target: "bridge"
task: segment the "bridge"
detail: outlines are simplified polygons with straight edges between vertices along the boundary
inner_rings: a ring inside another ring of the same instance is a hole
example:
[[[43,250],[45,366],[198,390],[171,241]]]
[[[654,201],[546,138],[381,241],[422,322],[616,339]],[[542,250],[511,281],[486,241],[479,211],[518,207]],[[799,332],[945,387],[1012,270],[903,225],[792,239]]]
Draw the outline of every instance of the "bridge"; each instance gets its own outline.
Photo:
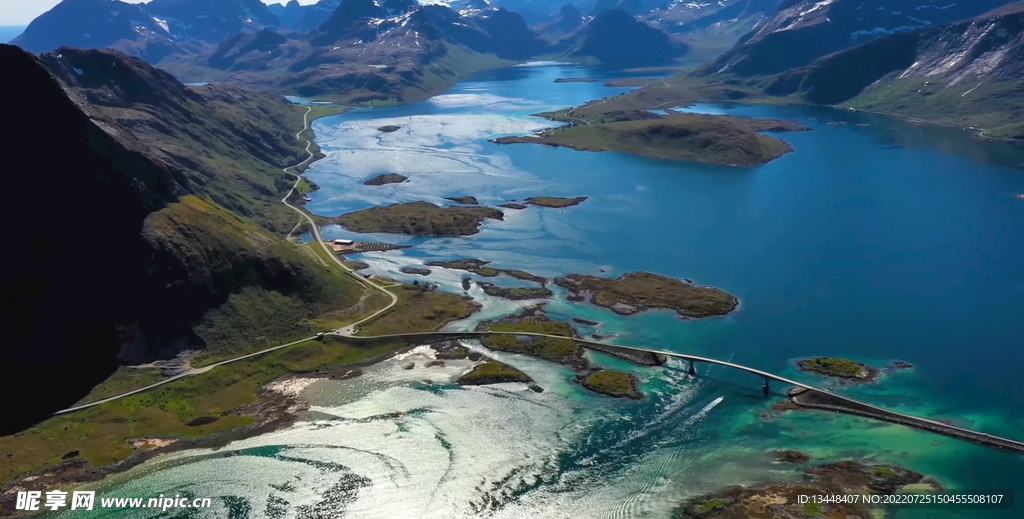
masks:
[[[708,357],[608,343],[586,339],[531,332],[474,331],[422,332],[369,336],[358,336],[336,332],[332,334],[348,339],[361,340],[422,338],[426,341],[479,338],[488,335],[513,335],[572,340],[579,345],[605,353],[622,357],[616,350],[638,353],[647,355],[678,358],[689,362],[688,370],[691,375],[696,375],[695,362],[719,365],[753,374],[764,379],[763,392],[770,395],[770,383],[774,381],[792,386],[799,389],[789,395],[792,402],[800,407],[830,411],[869,418],[902,425],[1008,451],[1024,454],[1024,442],[996,436],[956,426],[948,423],[907,414],[883,408],[752,367]]]

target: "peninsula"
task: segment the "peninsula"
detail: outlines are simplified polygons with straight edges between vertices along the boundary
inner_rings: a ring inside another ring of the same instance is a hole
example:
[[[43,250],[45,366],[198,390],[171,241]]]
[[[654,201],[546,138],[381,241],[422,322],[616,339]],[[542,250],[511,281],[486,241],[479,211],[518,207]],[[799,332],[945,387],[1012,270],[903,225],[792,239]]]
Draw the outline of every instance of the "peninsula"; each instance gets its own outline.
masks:
[[[464,236],[477,234],[485,219],[503,220],[504,213],[497,209],[485,207],[442,207],[423,201],[408,203],[374,207],[345,214],[333,219],[332,222],[339,224],[351,231],[365,233],[389,233],[422,236]]]
[[[588,151],[619,151],[651,158],[698,162],[735,166],[749,166],[767,163],[793,150],[784,140],[760,132],[802,131],[810,128],[790,121],[689,113],[670,113],[663,115],[644,110],[613,111],[589,116],[575,115],[572,109],[563,111],[535,114],[552,120],[570,122],[565,126],[542,130],[532,135],[500,137],[491,141],[498,144],[530,143]]]
[[[554,283],[570,290],[569,300],[583,301],[589,296],[590,301],[594,304],[608,308],[621,315],[630,315],[652,308],[664,308],[673,310],[685,318],[698,318],[725,315],[733,311],[738,305],[738,300],[733,296],[719,289],[711,287],[699,287],[687,282],[664,276],[647,272],[631,272],[614,279],[580,274],[572,274],[554,279]]]

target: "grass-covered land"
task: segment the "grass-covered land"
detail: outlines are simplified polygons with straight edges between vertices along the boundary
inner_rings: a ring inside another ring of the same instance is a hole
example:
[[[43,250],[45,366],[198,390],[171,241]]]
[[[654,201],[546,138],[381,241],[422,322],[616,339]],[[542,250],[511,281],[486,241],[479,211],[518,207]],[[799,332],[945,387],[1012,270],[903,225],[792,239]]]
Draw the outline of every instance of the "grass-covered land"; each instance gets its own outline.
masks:
[[[780,138],[759,133],[763,125],[742,118],[703,114],[677,113],[661,116],[645,112],[646,116],[638,119],[631,115],[625,120],[612,120],[608,122],[590,122],[586,120],[572,120],[579,123],[542,131],[530,136],[497,138],[496,143],[529,143],[561,146],[584,151],[618,151],[659,159],[690,161],[737,166],[748,166],[766,163],[793,150]],[[798,124],[772,120],[772,127],[798,129]]]
[[[640,400],[644,398],[644,394],[638,389],[638,381],[634,374],[626,372],[614,370],[600,370],[583,377],[580,383],[587,389],[597,393],[613,397]]]
[[[425,276],[431,275],[431,269],[415,267],[408,266],[400,268],[400,271],[407,274],[411,274]]]
[[[246,353],[310,336],[322,330],[314,322],[319,316],[357,305],[363,293],[362,287],[338,268],[310,257],[305,247],[271,235],[207,200],[193,196],[188,196],[146,218],[143,224],[143,235],[153,246],[158,264],[180,276],[189,290],[183,290],[180,299],[172,299],[169,293],[165,301],[170,307],[185,306],[180,311],[184,314],[188,308],[207,309],[191,318],[183,316],[183,320],[195,319],[194,331],[206,344],[208,353],[227,356]]]
[[[841,106],[854,108],[941,124],[985,129],[983,137],[1011,139],[1024,139],[1024,100],[1024,88],[1019,81],[992,77],[979,81],[962,81],[952,87],[941,81],[931,82],[929,77],[909,77],[904,79],[880,82],[869,87],[855,97],[844,102]]]
[[[878,370],[861,363],[847,359],[834,357],[815,357],[797,360],[797,365],[800,370],[815,373],[826,376],[864,381],[872,380],[877,376]]]
[[[461,385],[484,385],[511,382],[520,382],[525,383],[532,382],[531,378],[519,370],[506,364],[494,361],[482,363],[476,366],[469,372],[458,379],[457,383]]]
[[[333,220],[351,231],[369,233],[378,232],[424,236],[464,236],[476,234],[486,219],[502,220],[504,215],[500,210],[486,207],[442,207],[422,201],[408,203],[379,206],[345,214]]]
[[[613,279],[580,274],[572,274],[555,279],[555,283],[577,294],[586,293],[591,294],[593,303],[610,309],[622,315],[629,315],[651,308],[664,308],[673,310],[685,317],[696,318],[728,314],[738,306],[738,300],[733,296],[719,289],[711,287],[699,287],[687,282],[648,272],[632,272]]]
[[[399,342],[365,342],[351,343],[329,335],[323,342],[309,341],[259,357],[248,359],[169,383],[149,391],[84,410],[54,417],[21,433],[0,438],[0,449],[6,457],[0,467],[0,486],[19,476],[58,464],[65,453],[75,451],[92,466],[101,467],[127,459],[134,451],[128,440],[135,438],[166,438],[195,439],[252,425],[256,418],[239,408],[257,402],[256,392],[263,385],[285,374],[362,362],[379,357],[403,345]],[[200,417],[218,417],[214,422],[196,426],[185,425]]]
[[[94,387],[87,396],[74,405],[79,405],[97,401],[120,394],[141,388],[159,382],[165,378],[157,368],[140,368],[125,366],[121,366],[118,370],[100,384]]]
[[[481,340],[482,344],[492,349],[496,350],[529,355],[560,363],[571,363],[579,354],[579,347],[570,339],[576,334],[568,323],[546,320],[538,318],[521,319],[513,319],[519,322],[501,321],[490,324],[485,328],[493,331],[514,332],[529,332],[568,337],[564,339],[543,337],[505,335],[484,335]]]
[[[311,122],[317,119],[347,112],[350,108],[346,106],[336,105],[312,105],[309,112],[308,119]]]
[[[552,208],[563,208],[578,205],[589,198],[585,196],[575,197],[561,197],[539,196],[525,198],[524,202],[530,205]]]
[[[360,326],[358,335],[382,335],[436,330],[454,320],[467,317],[477,310],[478,306],[470,299],[449,293],[441,292],[429,292],[411,285],[403,285],[389,289],[399,297],[399,301],[393,309],[375,320]]]

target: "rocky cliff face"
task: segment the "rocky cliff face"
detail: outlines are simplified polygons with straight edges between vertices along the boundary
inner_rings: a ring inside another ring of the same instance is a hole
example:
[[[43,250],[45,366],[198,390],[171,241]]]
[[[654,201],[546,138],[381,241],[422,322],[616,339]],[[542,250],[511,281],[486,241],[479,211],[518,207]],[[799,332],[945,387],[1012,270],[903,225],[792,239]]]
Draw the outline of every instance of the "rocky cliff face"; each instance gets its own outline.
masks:
[[[655,28],[638,20],[619,8],[597,14],[590,22],[573,34],[562,39],[559,43],[568,56],[577,57],[590,56],[605,64],[618,67],[636,67],[668,63],[687,52],[686,44]]]
[[[1020,86],[1024,77],[1024,2],[1018,2],[974,19],[928,29],[893,34],[819,59],[807,66],[780,74],[768,84],[767,92],[774,95],[798,95],[810,102],[826,104],[849,103],[854,106],[891,112],[945,122],[995,128],[1024,121],[1024,89]]]
[[[1012,0],[976,0],[969,2],[948,2],[936,0],[784,0],[773,17],[744,37],[738,45],[704,69],[705,73],[729,73],[741,75],[772,74],[807,65],[819,57],[872,40],[880,36],[923,29],[973,17],[1012,2]]]
[[[33,164],[7,179],[13,192],[25,194],[32,203],[3,205],[4,220],[26,222],[27,237],[18,238],[18,254],[4,255],[0,286],[0,380],[20,391],[0,434],[14,432],[78,400],[122,362],[142,362],[192,348],[250,348],[257,336],[285,338],[308,332],[299,321],[358,298],[358,289],[325,271],[267,229],[287,226],[273,214],[287,184],[277,168],[301,155],[293,133],[300,119],[288,103],[228,88],[192,90],[136,58],[115,52],[63,48],[38,58],[12,46],[0,45],[0,64],[20,80],[1,86],[6,117],[21,129],[4,139],[4,150]]]
[[[267,27],[279,26],[280,22],[260,0],[156,0],[143,4],[132,4],[114,0],[64,0],[59,4],[37,18],[26,28],[25,32],[10,43],[34,52],[43,52],[62,46],[72,46],[88,48],[115,48],[150,59],[163,57],[175,51],[173,44],[185,42],[217,42],[229,35],[244,31],[254,31]],[[159,50],[148,49],[152,45]]]

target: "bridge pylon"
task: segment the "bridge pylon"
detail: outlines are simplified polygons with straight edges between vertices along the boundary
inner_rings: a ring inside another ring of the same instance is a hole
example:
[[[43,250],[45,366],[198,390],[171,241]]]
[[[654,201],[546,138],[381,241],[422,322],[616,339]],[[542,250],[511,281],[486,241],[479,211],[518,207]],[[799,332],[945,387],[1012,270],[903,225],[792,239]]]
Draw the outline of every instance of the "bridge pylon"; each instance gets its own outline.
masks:
[[[764,382],[763,391],[765,396],[768,396],[770,393],[770,379],[767,377],[764,378]]]
[[[688,361],[689,366],[688,367],[688,371],[689,375],[694,376],[696,376],[696,372],[693,359]]]

